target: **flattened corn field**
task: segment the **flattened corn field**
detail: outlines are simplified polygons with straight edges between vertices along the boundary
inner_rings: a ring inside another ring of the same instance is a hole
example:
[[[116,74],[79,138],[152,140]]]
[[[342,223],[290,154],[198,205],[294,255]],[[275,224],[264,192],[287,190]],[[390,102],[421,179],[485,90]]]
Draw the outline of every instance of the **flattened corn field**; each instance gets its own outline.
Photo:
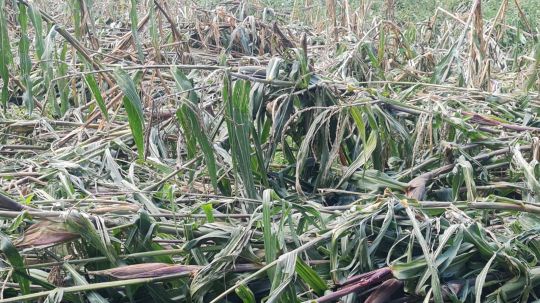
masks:
[[[540,295],[540,80],[539,5],[536,0],[463,1],[361,0],[206,1],[0,0],[0,302],[245,302],[538,302]]]

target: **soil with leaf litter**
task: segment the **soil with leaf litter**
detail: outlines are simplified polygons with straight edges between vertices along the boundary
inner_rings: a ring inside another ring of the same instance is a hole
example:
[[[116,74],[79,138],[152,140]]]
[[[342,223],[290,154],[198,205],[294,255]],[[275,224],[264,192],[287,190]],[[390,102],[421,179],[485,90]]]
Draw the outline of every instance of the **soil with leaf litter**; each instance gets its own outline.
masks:
[[[183,8],[167,1],[128,2],[70,1],[53,6],[35,2],[0,0],[0,68],[2,95],[0,166],[1,268],[0,302],[474,302],[532,302],[540,297],[540,165],[538,74],[540,48],[535,43],[537,35],[523,14],[519,27],[503,26],[507,7],[520,4],[504,1],[495,19],[483,20],[480,0],[456,15],[440,9],[428,22],[403,24],[369,14],[369,7],[353,7],[321,21],[318,17],[333,6],[307,10],[305,17],[264,7],[261,3],[227,2],[208,10],[193,3]]]

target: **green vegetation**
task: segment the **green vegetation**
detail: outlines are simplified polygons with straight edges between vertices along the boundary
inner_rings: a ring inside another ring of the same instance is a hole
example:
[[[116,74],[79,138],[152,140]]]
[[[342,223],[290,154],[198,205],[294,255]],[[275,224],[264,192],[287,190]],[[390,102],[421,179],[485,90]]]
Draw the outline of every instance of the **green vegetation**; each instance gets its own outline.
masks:
[[[0,223],[0,302],[528,302],[540,299],[540,98],[540,43],[537,36],[540,9],[535,0],[463,1],[334,1],[188,1],[0,0]]]

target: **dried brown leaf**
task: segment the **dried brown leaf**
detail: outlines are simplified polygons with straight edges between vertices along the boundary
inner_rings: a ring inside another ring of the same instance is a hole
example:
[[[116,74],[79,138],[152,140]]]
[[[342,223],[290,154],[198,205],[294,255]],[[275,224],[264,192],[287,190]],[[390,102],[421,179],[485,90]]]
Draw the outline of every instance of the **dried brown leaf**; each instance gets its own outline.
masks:
[[[15,241],[14,243],[18,248],[35,247],[44,247],[66,242],[73,240],[79,237],[79,235],[68,231],[67,227],[64,223],[51,221],[41,221],[29,227],[24,233],[23,237]]]
[[[428,176],[420,175],[409,182],[409,186],[406,191],[406,196],[413,199],[422,200],[426,192],[426,185],[429,180]]]

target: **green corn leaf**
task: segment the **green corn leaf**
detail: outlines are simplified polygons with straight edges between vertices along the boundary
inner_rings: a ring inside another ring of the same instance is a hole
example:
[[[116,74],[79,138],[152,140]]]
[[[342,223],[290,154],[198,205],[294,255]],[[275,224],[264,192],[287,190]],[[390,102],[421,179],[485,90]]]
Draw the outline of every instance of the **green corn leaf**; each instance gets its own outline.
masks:
[[[527,91],[530,91],[540,80],[540,42],[536,44],[534,51],[535,64],[534,65],[525,86]]]
[[[233,90],[230,90],[230,80],[227,75],[224,82],[223,95],[226,109],[227,125],[231,149],[231,153],[233,160],[233,166],[236,172],[242,180],[244,192],[248,198],[255,199],[258,197],[252,170],[251,159],[252,147],[251,149],[250,138],[251,128],[253,127],[249,113],[249,97],[251,88],[249,81],[239,80],[235,82]]]
[[[265,248],[265,260],[267,264],[272,262],[276,259],[277,255],[277,244],[276,233],[273,231],[271,219],[272,203],[272,190],[268,189],[263,192],[263,215],[262,219],[263,229],[263,233]],[[271,269],[268,271],[270,280],[274,279],[274,271],[275,270]]]
[[[365,145],[365,143],[367,138],[366,135],[366,127],[362,114],[361,110],[357,107],[353,107],[350,109],[350,113],[354,121],[359,132],[360,138]]]
[[[60,94],[60,101],[61,103],[59,107],[56,102],[53,102],[55,110],[58,115],[63,115],[68,110],[70,106],[68,98],[68,92],[69,88],[68,84],[69,84],[67,79],[62,77],[67,76],[69,66],[66,62],[67,55],[68,49],[68,44],[64,42],[56,64],[56,68],[57,74],[60,78],[57,83]]]
[[[126,72],[121,69],[117,69],[113,72],[118,85],[124,93],[123,103],[127,113],[130,126],[140,159],[144,158],[144,116],[141,101],[134,82]]]
[[[35,48],[38,60],[42,60],[45,49],[45,43],[44,39],[42,35],[43,31],[42,21],[41,16],[38,10],[34,6],[31,2],[29,2],[28,9],[28,14],[33,25],[34,26],[35,34],[34,38],[35,42]]]
[[[81,2],[82,1],[75,0],[71,0],[70,2],[69,0],[69,5],[73,22],[74,26],[75,37],[80,40],[82,36],[81,30],[82,16],[81,18],[82,7],[80,6]]]
[[[111,264],[119,265],[116,252],[111,244],[109,236],[101,219],[95,216],[95,221],[99,228],[98,230],[91,221],[84,215],[76,211],[71,211],[67,217],[66,222],[69,231],[78,234],[92,246],[99,251],[106,257]]]
[[[537,172],[535,175],[535,167],[539,164],[528,163],[524,158],[518,146],[512,148],[513,156],[513,160],[516,164],[523,172],[526,182],[526,184],[530,191],[535,193],[536,195],[540,196],[540,185],[539,178]]]
[[[490,268],[493,262],[494,262],[498,255],[499,254],[495,253],[492,256],[485,265],[481,272],[480,273],[477,277],[475,281],[475,302],[477,303],[481,303],[482,301],[482,291],[484,287],[486,281],[485,281]]]
[[[256,301],[255,297],[253,293],[248,287],[244,285],[240,285],[235,291],[238,296],[239,296],[243,303],[256,303]]]
[[[442,58],[436,66],[431,79],[431,83],[439,84],[445,81],[449,74],[451,69],[451,65],[453,61],[457,51],[458,43],[456,42],[449,50],[446,56]]]
[[[130,12],[129,14],[131,23],[131,29],[132,35],[135,45],[137,51],[137,55],[140,62],[144,62],[144,56],[140,39],[138,31],[138,25],[137,6],[137,2],[136,0],[132,0],[130,1],[131,5]]]
[[[371,158],[372,154],[375,150],[377,146],[378,137],[376,132],[371,132],[368,141],[364,143],[364,149],[357,158],[347,169],[344,173],[339,183],[340,185],[344,182],[359,169],[367,163]]]
[[[13,274],[15,279],[19,284],[22,294],[30,294],[30,283],[26,277],[27,273],[24,268],[25,266],[24,262],[17,249],[12,243],[8,236],[0,232],[0,251],[3,253],[14,270]]]
[[[97,82],[92,74],[86,74],[85,77],[86,84],[87,84],[98,105],[101,112],[106,120],[108,120],[108,113],[106,105],[104,100],[101,94],[101,91],[99,87]]]
[[[442,289],[440,283],[438,271],[433,256],[430,252],[430,250],[416,219],[413,211],[410,207],[406,207],[406,212],[408,216],[412,223],[413,229],[416,238],[417,238],[426,260],[428,270],[431,276],[431,289],[434,295],[434,301],[437,303],[443,303]]]
[[[205,203],[207,204],[203,204],[201,207],[203,210],[207,218],[208,223],[212,223],[215,221],[213,213],[213,210],[212,203]]]
[[[47,89],[46,98],[46,102],[49,106],[53,108],[56,115],[60,117],[60,109],[57,103],[55,94],[55,90],[53,87],[52,81],[54,73],[53,68],[54,63],[56,54],[55,49],[56,51],[55,38],[57,33],[56,29],[56,25],[53,25],[49,32],[44,40],[43,52],[41,56],[41,64],[40,64],[43,74],[44,85]],[[62,91],[60,94],[62,95]]]
[[[30,41],[28,35],[28,19],[27,8],[24,4],[20,3],[19,6],[19,13],[18,18],[20,26],[21,37],[19,43],[19,59],[21,72],[23,81],[22,81],[25,87],[25,91],[23,95],[23,101],[26,106],[28,114],[32,112],[35,106],[33,96],[33,85],[32,81],[30,77],[30,73],[32,68],[32,64],[29,52]]]
[[[0,0],[0,77],[2,78],[3,84],[0,98],[5,112],[7,109],[7,105],[9,97],[9,77],[10,79],[9,71],[9,67],[13,61],[11,49],[7,28],[7,24],[5,12],[6,12],[5,5],[5,0]]]
[[[180,69],[173,67],[172,72],[178,89],[181,91],[187,92],[189,101],[183,103],[177,111],[176,115],[180,124],[184,130],[185,137],[186,135],[189,155],[192,159],[195,155],[196,150],[195,143],[198,143],[205,159],[212,184],[215,190],[218,191],[217,172],[217,167],[215,158],[214,149],[206,132],[201,117],[197,114],[198,110],[197,104],[199,103],[199,98],[193,90],[194,88],[190,80],[184,75]]]
[[[64,263],[63,266],[66,271],[69,272],[75,283],[75,285],[90,285],[82,275],[78,273],[72,265],[68,263]],[[88,293],[87,292],[86,297],[90,303],[107,303],[110,302],[98,293],[94,291],[92,291]]]
[[[308,284],[313,290],[316,294],[320,296],[324,294],[324,293],[328,288],[327,284],[323,280],[312,268],[299,258],[297,258],[296,265],[296,271],[302,280]]]
[[[463,156],[460,156],[457,162],[458,166],[462,169],[463,179],[465,183],[467,190],[467,201],[471,202],[475,200],[477,195],[476,190],[476,188],[474,178],[474,171],[472,166],[470,162],[466,160]]]
[[[272,281],[272,286],[269,297],[267,301],[269,303],[278,302],[282,299],[287,302],[292,302],[285,299],[289,292],[287,291],[296,275],[296,264],[297,254],[293,252],[288,253],[283,255],[278,259],[278,263],[276,267],[274,277]]]

